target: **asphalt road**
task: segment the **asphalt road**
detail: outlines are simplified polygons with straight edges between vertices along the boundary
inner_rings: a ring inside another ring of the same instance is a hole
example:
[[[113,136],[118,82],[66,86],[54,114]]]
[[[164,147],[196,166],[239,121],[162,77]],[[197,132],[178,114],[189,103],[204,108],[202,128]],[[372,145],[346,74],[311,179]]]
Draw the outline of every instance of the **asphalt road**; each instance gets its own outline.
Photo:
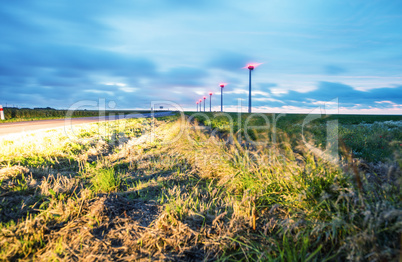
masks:
[[[0,123],[0,136],[24,134],[38,131],[49,130],[58,128],[62,127],[66,125],[74,125],[106,121],[112,121],[121,119],[136,118],[147,118],[152,117],[152,113],[146,113],[142,114],[130,114],[125,116],[99,117],[71,118],[71,123],[70,120],[62,119],[41,120],[35,121],[29,121],[6,123]],[[167,112],[155,112],[153,117],[162,117],[172,115],[175,113],[167,110]]]

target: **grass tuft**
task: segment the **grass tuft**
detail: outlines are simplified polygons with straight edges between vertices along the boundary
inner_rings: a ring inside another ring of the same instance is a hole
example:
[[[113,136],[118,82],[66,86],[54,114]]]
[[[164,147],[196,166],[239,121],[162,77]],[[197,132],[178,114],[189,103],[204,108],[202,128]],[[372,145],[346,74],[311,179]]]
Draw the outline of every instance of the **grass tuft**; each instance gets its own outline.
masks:
[[[96,171],[96,173],[92,179],[91,179],[93,191],[96,193],[108,193],[117,191],[120,187],[121,181],[119,173],[116,173],[114,169],[112,168],[108,168],[110,169],[100,169]]]

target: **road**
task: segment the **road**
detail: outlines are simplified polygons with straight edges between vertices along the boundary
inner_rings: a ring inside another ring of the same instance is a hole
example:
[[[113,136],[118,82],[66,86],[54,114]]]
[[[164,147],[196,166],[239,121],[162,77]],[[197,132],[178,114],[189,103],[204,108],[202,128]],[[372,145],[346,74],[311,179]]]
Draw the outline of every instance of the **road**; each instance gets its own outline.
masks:
[[[29,121],[6,123],[0,123],[0,137],[2,136],[24,134],[38,131],[49,130],[58,128],[62,127],[66,125],[74,125],[106,121],[111,121],[123,119],[134,118],[147,118],[152,117],[152,113],[145,113],[143,114],[130,114],[125,116],[97,117],[71,118],[71,123],[70,120],[62,119],[41,120],[35,121]],[[155,112],[153,117],[162,117],[172,115],[175,113],[167,110],[166,112]]]

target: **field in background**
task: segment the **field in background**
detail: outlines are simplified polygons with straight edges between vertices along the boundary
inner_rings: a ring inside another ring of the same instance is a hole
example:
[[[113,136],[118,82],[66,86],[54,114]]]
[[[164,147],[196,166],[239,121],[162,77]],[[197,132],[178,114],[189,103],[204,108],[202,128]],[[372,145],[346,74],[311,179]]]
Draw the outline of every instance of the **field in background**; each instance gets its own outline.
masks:
[[[402,149],[402,116],[394,115],[332,115],[328,117],[320,117],[313,115],[313,118],[318,117],[318,118],[309,123],[304,126],[306,138],[310,138],[313,143],[318,147],[324,148],[326,144],[327,132],[327,125],[333,121],[337,121],[340,146],[348,148],[354,157],[358,157],[364,161],[373,163],[393,161],[402,159],[400,153]],[[253,114],[253,117],[249,118],[249,114],[226,113],[224,116],[219,113],[204,113],[200,115],[196,114],[194,118],[204,125],[223,132],[229,132],[231,128],[236,132],[240,129],[240,135],[244,138],[245,131],[251,140],[258,140],[265,139],[265,141],[272,139],[273,131],[276,127],[279,133],[286,134],[290,144],[294,149],[301,142],[303,123],[307,116],[306,114]],[[243,129],[247,120],[249,126],[267,126],[267,129]],[[233,128],[230,122],[231,119],[233,122]]]
[[[66,134],[61,131],[50,131],[27,135],[20,140],[0,140],[0,197],[0,260],[141,260],[156,259],[189,261],[202,260],[252,261],[256,260],[287,261],[387,261],[400,259],[402,226],[401,163],[401,118],[346,116],[339,116],[340,162],[336,164],[325,161],[307,149],[300,139],[303,115],[290,115],[282,117],[267,129],[243,129],[248,114],[240,116],[233,114],[233,124],[226,115],[208,114],[209,119],[198,115],[190,121],[183,121],[177,116],[157,120],[145,119],[133,119],[84,125],[73,134]],[[317,146],[324,149],[327,118],[313,121],[303,134]],[[261,115],[248,121],[255,126],[267,126]],[[264,140],[264,145],[252,144]]]
[[[5,120],[0,120],[0,123],[11,122],[30,121],[35,120],[56,119],[65,118],[68,112],[67,110],[45,109],[28,109],[8,108],[4,108]],[[77,110],[73,112],[72,117],[88,117],[104,115],[119,115],[123,114],[124,115],[138,113],[148,113],[151,111],[125,110],[107,110],[103,112],[98,110]]]

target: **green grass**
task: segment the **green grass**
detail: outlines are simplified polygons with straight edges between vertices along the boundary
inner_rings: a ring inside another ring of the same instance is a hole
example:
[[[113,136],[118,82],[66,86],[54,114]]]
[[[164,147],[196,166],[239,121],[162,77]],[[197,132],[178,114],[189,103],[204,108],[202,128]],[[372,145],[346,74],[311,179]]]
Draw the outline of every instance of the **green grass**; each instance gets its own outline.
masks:
[[[283,134],[289,137],[291,146],[295,147],[300,143],[302,135],[313,140],[316,146],[325,148],[327,135],[326,133],[327,125],[330,121],[338,121],[339,126],[338,133],[340,143],[353,152],[355,156],[374,163],[399,160],[400,156],[394,154],[401,151],[402,147],[402,116],[354,115],[333,115],[329,117],[321,117],[306,125],[303,134],[302,129],[303,121],[307,115],[301,114],[287,114],[282,116],[271,114],[261,114],[266,116],[268,122],[260,115],[256,115],[247,122],[248,126],[266,127],[263,129],[245,129],[247,118],[251,115],[247,114],[227,113],[233,121],[233,126],[231,126],[227,116],[221,116],[215,113],[205,113],[206,117],[200,116],[194,117],[202,124],[223,132],[230,132],[230,128],[241,139],[254,141],[264,139],[269,143],[273,142],[273,136]]]
[[[112,168],[108,168],[110,169],[101,169],[94,171],[95,173],[94,177],[92,178],[93,190],[96,193],[108,193],[116,191],[119,189],[121,181],[120,174],[115,172],[116,171]]]
[[[257,261],[396,261],[400,258],[402,196],[398,145],[401,135],[400,129],[386,117],[373,116],[363,123],[364,118],[359,116],[339,116],[339,134],[346,145],[340,149],[342,158],[339,163],[328,162],[309,150],[300,139],[302,115],[294,115],[280,118],[275,128],[245,130],[246,113],[238,120],[235,114],[233,126],[222,116],[209,114],[210,122],[198,118],[202,125],[210,125],[213,129],[203,129],[195,123],[181,123],[177,116],[169,117],[156,121],[154,140],[146,139],[152,123],[151,119],[132,119],[117,123],[101,123],[88,125],[82,128],[74,139],[69,139],[65,134],[54,132],[30,135],[20,140],[0,141],[4,149],[0,156],[0,196],[0,260],[84,260],[89,257],[104,260],[128,259],[180,260]],[[314,138],[315,145],[325,146],[323,131],[328,119],[320,119],[309,127],[307,137]],[[265,145],[250,145],[244,142],[248,135],[255,142],[267,141]],[[251,124],[258,126],[264,125],[262,116],[251,119]],[[238,133],[229,143],[218,143],[227,140],[231,129]],[[171,142],[182,129],[184,135]],[[350,149],[356,158],[351,161]]]
[[[45,109],[26,109],[8,108],[4,109],[5,120],[0,120],[0,126],[2,122],[3,123],[19,122],[26,121],[46,120],[57,119],[62,119],[66,117],[68,112],[67,110]],[[125,110],[107,110],[103,112],[94,110],[76,110],[71,117],[73,118],[90,117],[106,115],[115,115],[115,116],[131,114],[142,113],[149,113],[150,111],[137,110],[133,111]]]

